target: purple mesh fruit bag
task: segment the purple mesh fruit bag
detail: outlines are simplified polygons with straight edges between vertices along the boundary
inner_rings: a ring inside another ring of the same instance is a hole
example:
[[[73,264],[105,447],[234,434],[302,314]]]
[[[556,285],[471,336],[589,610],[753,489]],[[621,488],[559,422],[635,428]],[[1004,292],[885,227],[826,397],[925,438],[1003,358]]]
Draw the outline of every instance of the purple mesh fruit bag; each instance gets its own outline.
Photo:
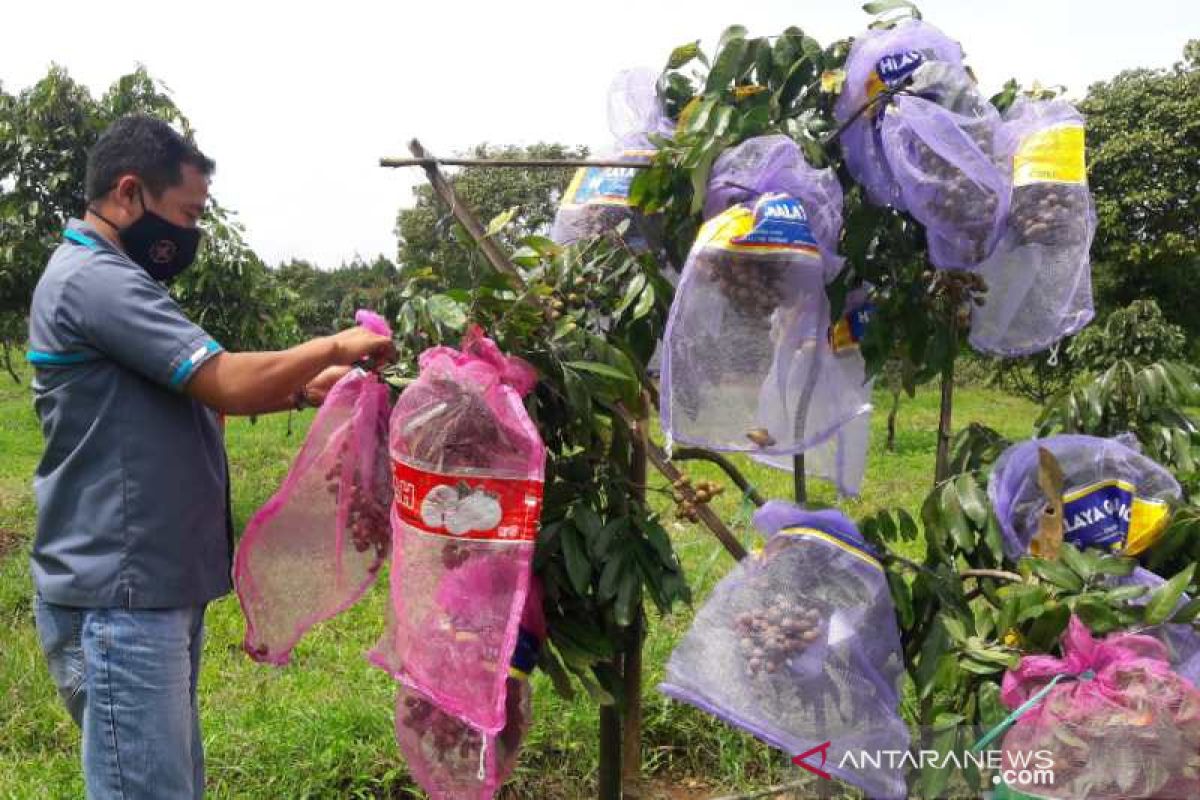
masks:
[[[495,734],[504,727],[507,668],[517,642],[518,626],[530,582],[532,557],[542,502],[545,449],[520,399],[534,387],[537,375],[522,360],[506,356],[477,328],[471,329],[460,350],[437,346],[420,355],[420,377],[402,393],[392,413],[390,444],[396,498],[392,509],[393,551],[388,629],[370,659],[446,712],[484,733]]]
[[[1195,684],[1200,683],[1200,635],[1192,625],[1168,622],[1143,629],[1142,633],[1152,636],[1166,645],[1169,662],[1178,674]],[[1126,576],[1110,576],[1105,579],[1112,586],[1141,586],[1146,588],[1146,594],[1132,600],[1135,604],[1147,602],[1151,593],[1166,583],[1165,579],[1153,572],[1139,566]],[[1173,611],[1180,611],[1190,600],[1190,596],[1183,594]]]
[[[877,768],[840,769],[844,754],[908,749],[909,733],[898,712],[900,682],[904,672],[898,626],[886,576],[850,520],[835,511],[810,512],[787,503],[771,501],[755,515],[755,525],[768,537],[763,553],[746,557],[716,586],[668,661],[661,692],[708,712],[794,757],[828,741],[824,770],[876,797],[901,799],[906,793],[902,769]]]
[[[957,113],[921,96],[896,96],[883,114],[881,132],[884,154],[905,207],[925,227],[931,263],[939,269],[963,269],[976,267],[992,252],[1003,229],[1009,196],[1007,175],[994,158],[994,140],[1000,117],[991,105],[979,101],[969,113]]]
[[[389,389],[378,376],[355,368],[334,386],[318,411],[302,447],[278,492],[250,519],[236,552],[233,576],[246,623],[245,650],[256,660],[276,664],[286,663],[294,646],[309,628],[349,607],[369,588],[388,553],[391,535],[387,517],[392,495],[386,443],[389,414]],[[384,336],[392,333],[383,320],[370,312],[358,311],[358,323]]]
[[[1000,454],[989,479],[988,494],[1001,527],[1005,554],[1015,560],[1027,553],[1047,501],[1038,483],[1039,448],[1046,448],[1058,461],[1065,478],[1064,509],[1064,539],[1081,547],[1095,547],[1136,555],[1151,545],[1162,533],[1169,519],[1172,505],[1181,499],[1181,487],[1168,471],[1138,451],[1136,440],[1128,435],[1111,439],[1081,435],[1062,435],[1016,443]]]
[[[918,20],[910,20],[888,29],[870,30],[855,38],[846,62],[844,85],[834,107],[835,118],[839,125],[850,123],[839,139],[847,168],[856,182],[863,186],[870,201],[877,205],[888,205],[904,210],[903,198],[884,156],[878,123],[887,101],[880,101],[855,117],[865,104],[884,90],[900,85],[922,64],[941,63],[962,67],[962,47],[933,26]]]
[[[1004,766],[1019,782],[1009,784],[1009,788],[1043,798],[1115,800],[1129,798],[1193,798],[1200,794],[1200,690],[1170,669],[1163,644],[1147,636],[1123,633],[1096,640],[1077,617],[1072,617],[1062,641],[1063,658],[1041,655],[1023,657],[1018,667],[1004,675],[1000,699],[1013,710],[1033,701],[1003,738]],[[1052,781],[1037,778],[1027,767],[1031,758],[1050,762]]]
[[[630,205],[629,195],[631,183],[637,172],[634,168],[610,167],[584,167],[577,170],[564,193],[549,236],[560,245],[612,231],[625,220],[630,223],[623,239],[636,251],[657,249],[660,236],[656,218],[645,216]],[[633,69],[620,72],[609,87],[608,120],[615,141],[611,151],[603,154],[602,159],[647,163],[657,150],[649,135],[668,137],[673,133],[672,123],[665,115],[657,93],[657,75],[650,69]]]
[[[398,690],[395,729],[398,745],[414,778],[433,800],[491,800],[514,771],[521,745],[532,721],[531,692],[528,677],[536,664],[540,647],[547,634],[538,581],[533,579],[521,619],[518,643],[506,682],[505,725],[498,734],[481,733],[458,718],[443,711],[421,693],[401,684]]]
[[[842,189],[832,170],[815,170],[805,162],[796,143],[782,135],[751,139],[717,159],[708,197],[711,212],[733,201],[704,224],[692,248],[668,318],[663,349],[661,415],[668,441],[767,455],[792,455],[826,441],[842,426],[866,412],[862,405],[845,401],[862,395],[863,385],[848,369],[836,374],[828,357],[829,304],[824,286],[843,268],[836,251],[841,224]],[[818,389],[829,389],[834,383],[847,394],[830,404],[813,409]],[[862,356],[847,352],[849,361]]]
[[[997,136],[997,150],[1011,176],[1011,195],[1004,233],[994,252],[978,269],[989,287],[982,306],[973,310],[969,341],[978,352],[1003,357],[1019,357],[1042,351],[1085,327],[1094,318],[1089,251],[1096,230],[1096,216],[1086,177],[1084,146],[1084,119],[1074,107],[1062,100],[1040,101],[1020,100],[1009,110]]]
[[[845,314],[830,328],[826,340],[811,342],[796,353],[790,368],[810,381],[791,397],[785,392],[780,402],[771,406],[776,412],[775,418],[766,420],[766,427],[778,429],[790,423],[805,431],[805,438],[816,443],[804,450],[805,475],[830,481],[842,496],[858,496],[866,468],[870,433],[871,387],[859,346],[870,314],[870,308],[865,291],[856,290],[847,297]],[[794,471],[794,459],[790,456],[757,453],[753,460],[784,471]]]

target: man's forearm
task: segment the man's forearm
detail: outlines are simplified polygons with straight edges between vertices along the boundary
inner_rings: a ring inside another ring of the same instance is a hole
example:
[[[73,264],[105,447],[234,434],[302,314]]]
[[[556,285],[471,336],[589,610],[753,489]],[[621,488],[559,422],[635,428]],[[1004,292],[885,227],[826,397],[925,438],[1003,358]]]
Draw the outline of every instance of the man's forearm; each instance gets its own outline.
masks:
[[[232,415],[247,415],[267,413],[289,408],[292,396],[327,367],[337,362],[337,348],[331,337],[322,337],[283,351],[272,352],[220,353],[199,369],[188,385],[188,393],[205,404],[221,412]]]

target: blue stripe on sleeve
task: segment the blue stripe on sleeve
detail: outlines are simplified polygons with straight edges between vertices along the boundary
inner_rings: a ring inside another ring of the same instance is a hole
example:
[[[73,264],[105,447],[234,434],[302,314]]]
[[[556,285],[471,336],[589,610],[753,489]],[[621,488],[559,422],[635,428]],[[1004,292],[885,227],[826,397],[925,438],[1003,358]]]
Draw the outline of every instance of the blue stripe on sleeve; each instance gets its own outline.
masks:
[[[222,349],[214,340],[209,340],[202,349],[198,350],[179,365],[171,377],[169,383],[169,388],[176,389],[181,387],[196,368],[210,355]]]
[[[68,229],[64,231],[64,237],[72,242],[86,247],[93,250],[97,249],[97,243],[91,238],[73,229]]]
[[[68,366],[98,360],[98,356],[83,352],[48,352],[29,350],[26,354],[27,361],[36,366]]]

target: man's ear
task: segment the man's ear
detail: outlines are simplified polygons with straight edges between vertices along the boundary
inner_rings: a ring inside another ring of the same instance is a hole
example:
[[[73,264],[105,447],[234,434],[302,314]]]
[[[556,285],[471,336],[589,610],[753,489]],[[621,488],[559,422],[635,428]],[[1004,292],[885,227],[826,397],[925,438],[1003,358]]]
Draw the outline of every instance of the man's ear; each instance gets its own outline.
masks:
[[[139,183],[137,178],[131,174],[127,174],[120,177],[117,182],[112,193],[118,204],[133,213],[138,207],[137,195]]]

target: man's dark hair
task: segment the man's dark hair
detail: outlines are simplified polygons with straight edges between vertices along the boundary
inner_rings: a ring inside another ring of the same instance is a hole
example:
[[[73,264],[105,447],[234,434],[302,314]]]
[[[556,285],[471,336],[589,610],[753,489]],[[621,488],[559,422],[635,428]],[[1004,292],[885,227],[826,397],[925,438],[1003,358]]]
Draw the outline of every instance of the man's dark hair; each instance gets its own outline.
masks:
[[[166,189],[181,183],[181,165],[191,164],[207,177],[215,170],[215,163],[164,121],[146,115],[136,114],[120,118],[105,130],[88,153],[85,184],[87,202],[92,202],[109,192],[122,175],[133,174],[141,180],[153,197],[158,198]]]

